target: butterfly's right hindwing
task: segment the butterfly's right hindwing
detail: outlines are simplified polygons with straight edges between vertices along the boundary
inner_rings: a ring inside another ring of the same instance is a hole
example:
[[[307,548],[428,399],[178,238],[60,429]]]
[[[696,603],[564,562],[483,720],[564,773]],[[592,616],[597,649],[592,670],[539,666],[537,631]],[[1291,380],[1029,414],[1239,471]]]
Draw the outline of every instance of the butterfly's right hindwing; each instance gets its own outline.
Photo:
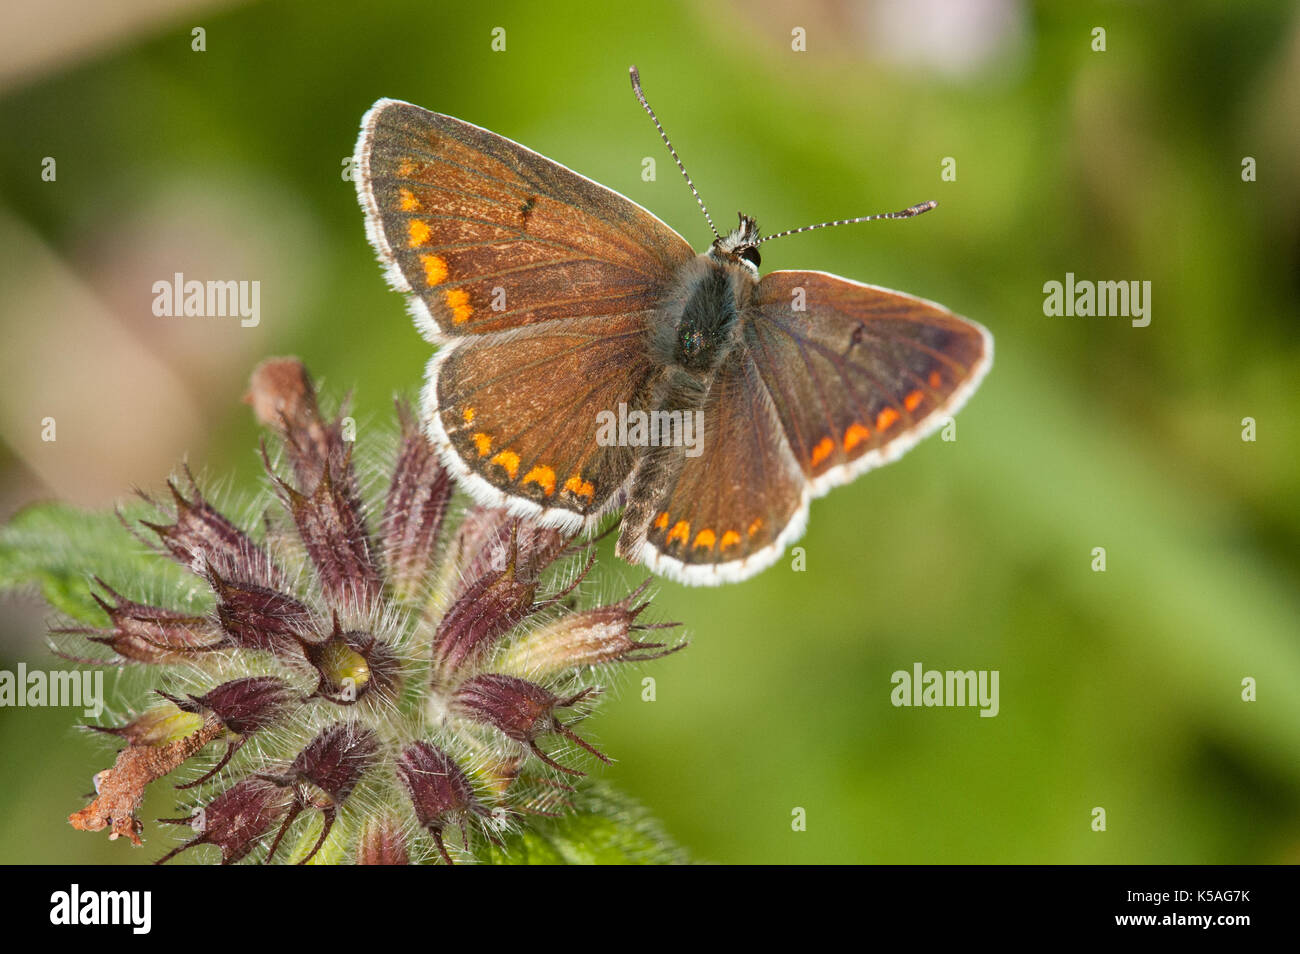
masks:
[[[777,560],[785,546],[803,532],[809,501],[805,479],[782,434],[781,425],[758,371],[746,350],[738,347],[725,359],[712,382],[700,414],[703,430],[698,456],[685,456],[671,484],[654,499],[646,538],[637,555],[656,572],[693,585],[708,585],[745,579]]]

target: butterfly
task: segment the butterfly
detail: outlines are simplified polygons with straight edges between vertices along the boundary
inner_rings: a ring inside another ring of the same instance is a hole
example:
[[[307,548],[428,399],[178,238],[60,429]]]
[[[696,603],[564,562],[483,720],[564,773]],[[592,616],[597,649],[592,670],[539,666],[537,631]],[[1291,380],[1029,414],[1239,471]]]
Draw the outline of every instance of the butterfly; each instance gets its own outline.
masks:
[[[421,404],[426,432],[445,465],[474,499],[567,531],[588,530],[616,508],[624,507],[616,550],[621,557],[686,584],[714,584],[745,579],[774,563],[805,528],[812,498],[898,457],[946,421],[969,398],[992,363],[993,339],[984,327],[928,300],[816,271],[774,271],[759,277],[761,243],[811,229],[920,214],[936,204],[761,236],[754,218],[741,214],[737,228],[721,236],[631,69],[633,88],[703,210],[716,238],[702,254],[646,208],[498,134],[405,102],[382,98],[364,116],[355,154],[356,185],[368,235],[392,287],[406,294],[417,328],[438,348],[428,366]]]

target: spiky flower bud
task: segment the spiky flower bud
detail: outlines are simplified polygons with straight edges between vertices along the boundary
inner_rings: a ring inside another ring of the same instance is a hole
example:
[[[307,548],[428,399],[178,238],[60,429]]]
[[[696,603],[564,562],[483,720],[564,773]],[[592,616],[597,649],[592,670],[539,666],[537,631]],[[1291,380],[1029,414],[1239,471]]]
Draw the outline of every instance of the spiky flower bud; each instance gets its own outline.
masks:
[[[319,681],[312,695],[343,705],[353,704],[367,693],[374,692],[390,698],[396,693],[401,674],[401,665],[392,649],[373,634],[359,631],[343,632],[335,615],[333,631],[329,637],[320,641],[302,640],[302,652],[319,674]]]
[[[282,787],[293,787],[295,796],[292,808],[282,824],[269,852],[269,857],[274,857],[279,843],[299,813],[309,807],[320,808],[324,819],[321,834],[313,846],[298,864],[304,864],[316,855],[328,836],[341,806],[356,787],[363,774],[374,765],[379,749],[377,737],[370,730],[353,723],[336,723],[323,730],[296,756],[285,774],[260,776]]]
[[[498,572],[489,571],[469,586],[453,603],[440,622],[434,637],[433,653],[435,678],[444,683],[454,681],[460,673],[477,667],[503,636],[532,613],[535,606],[536,582],[518,579],[513,556],[509,566]]]
[[[175,848],[158,860],[160,864],[181,852],[198,845],[211,844],[221,849],[221,864],[232,864],[246,856],[266,833],[287,813],[291,797],[275,784],[254,776],[236,783],[217,796],[199,812],[186,818],[160,820],[166,823],[189,825],[198,832],[194,838]]]
[[[220,627],[209,619],[191,614],[140,604],[122,597],[97,577],[95,582],[112,597],[114,602],[110,603],[97,593],[91,593],[94,599],[107,615],[112,625],[110,629],[64,628],[56,629],[54,633],[86,635],[90,641],[107,646],[122,658],[136,662],[162,664],[179,662],[196,651],[221,645],[225,640]]]
[[[259,530],[243,529],[207,500],[187,470],[185,489],[171,481],[169,502],[147,500],[164,515],[141,521],[141,537],[191,572],[207,601],[185,609],[138,602],[96,580],[105,626],[56,629],[58,639],[84,638],[114,655],[81,661],[137,667],[153,676],[153,699],[141,713],[93,727],[125,742],[112,767],[97,774],[95,800],[69,818],[74,826],[140,841],[145,829],[137,814],[147,786],[170,774],[182,800],[181,817],[163,820],[194,831],[159,860],[214,847],[222,864],[245,860],[382,864],[469,860],[511,828],[568,811],[574,789],[561,779],[582,774],[572,744],[607,762],[606,756],[576,734],[571,724],[595,702],[602,667],[656,658],[685,645],[640,640],[643,586],[616,603],[580,610],[577,589],[592,567],[591,544],[491,509],[470,506],[453,529],[453,483],[407,409],[398,403],[399,442],[381,500],[369,500],[344,415],[325,416],[305,368],[295,359],[273,359],[253,372],[248,402],[275,440],[263,451],[272,495],[257,507]]]
[[[263,728],[275,721],[277,715],[283,711],[290,697],[290,690],[282,680],[274,676],[259,676],[233,680],[222,684],[202,696],[189,695],[184,701],[159,690],[160,694],[184,711],[201,714],[211,713],[230,731],[243,736]]]
[[[466,681],[455,694],[454,703],[459,713],[470,719],[493,726],[509,738],[525,744],[542,760],[553,767],[568,774],[582,774],[579,770],[561,765],[540,749],[538,739],[549,734],[563,735],[607,763],[607,757],[578,736],[555,716],[555,709],[572,707],[593,693],[593,688],[589,687],[563,700],[542,686],[520,678],[497,673],[483,673]]]
[[[158,694],[172,703],[178,710],[198,715],[214,717],[230,734],[225,752],[215,766],[196,780],[176,787],[190,788],[208,780],[225,766],[251,734],[274,724],[286,711],[292,692],[284,681],[274,676],[256,676],[225,682],[202,696],[190,695],[185,701],[158,689]]]
[[[399,757],[397,771],[414,807],[419,824],[431,833],[441,856],[450,864],[451,860],[443,841],[443,830],[450,821],[461,825],[462,837],[467,838],[466,821],[470,815],[486,816],[489,812],[476,798],[469,778],[456,762],[430,742],[420,741],[408,746]]]
[[[660,658],[685,648],[686,643],[670,644],[640,641],[633,638],[634,632],[673,627],[672,623],[645,624],[637,622],[637,617],[649,606],[649,600],[633,605],[649,584],[649,579],[621,601],[613,604],[565,614],[514,643],[499,661],[501,671],[521,675],[533,680],[551,678],[575,667],[594,666],[615,662],[641,662]]]
[[[301,633],[310,632],[313,620],[309,608],[292,596],[252,583],[223,580],[214,568],[208,567],[206,575],[217,601],[216,610],[217,619],[229,642],[246,650],[268,650],[283,655],[292,652]]]

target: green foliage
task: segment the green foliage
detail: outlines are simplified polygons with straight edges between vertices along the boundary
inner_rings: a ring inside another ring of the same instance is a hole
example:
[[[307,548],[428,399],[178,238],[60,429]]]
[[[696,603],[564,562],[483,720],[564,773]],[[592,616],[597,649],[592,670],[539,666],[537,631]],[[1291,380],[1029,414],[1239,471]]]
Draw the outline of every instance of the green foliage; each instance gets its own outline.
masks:
[[[110,511],[89,511],[55,503],[27,506],[0,529],[0,590],[35,587],[52,608],[83,624],[100,625],[107,618],[92,597],[93,577],[98,575],[115,588],[129,586],[136,592],[155,596],[170,595],[172,606],[183,607],[198,591],[186,570],[147,547],[127,531],[117,513]]]
[[[685,852],[671,841],[661,827],[642,807],[602,786],[591,786],[578,795],[576,812],[562,818],[537,820],[525,829],[507,836],[502,845],[488,844],[479,855],[483,863],[512,865],[669,864],[686,862]]]

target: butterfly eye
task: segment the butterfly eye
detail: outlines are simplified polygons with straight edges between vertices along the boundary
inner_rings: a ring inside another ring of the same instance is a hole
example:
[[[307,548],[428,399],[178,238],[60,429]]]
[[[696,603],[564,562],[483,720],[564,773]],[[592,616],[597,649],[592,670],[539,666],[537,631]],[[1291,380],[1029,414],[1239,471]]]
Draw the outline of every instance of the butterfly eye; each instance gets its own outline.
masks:
[[[740,257],[753,265],[757,268],[761,263],[761,258],[757,247],[751,246],[743,249],[740,253]]]

